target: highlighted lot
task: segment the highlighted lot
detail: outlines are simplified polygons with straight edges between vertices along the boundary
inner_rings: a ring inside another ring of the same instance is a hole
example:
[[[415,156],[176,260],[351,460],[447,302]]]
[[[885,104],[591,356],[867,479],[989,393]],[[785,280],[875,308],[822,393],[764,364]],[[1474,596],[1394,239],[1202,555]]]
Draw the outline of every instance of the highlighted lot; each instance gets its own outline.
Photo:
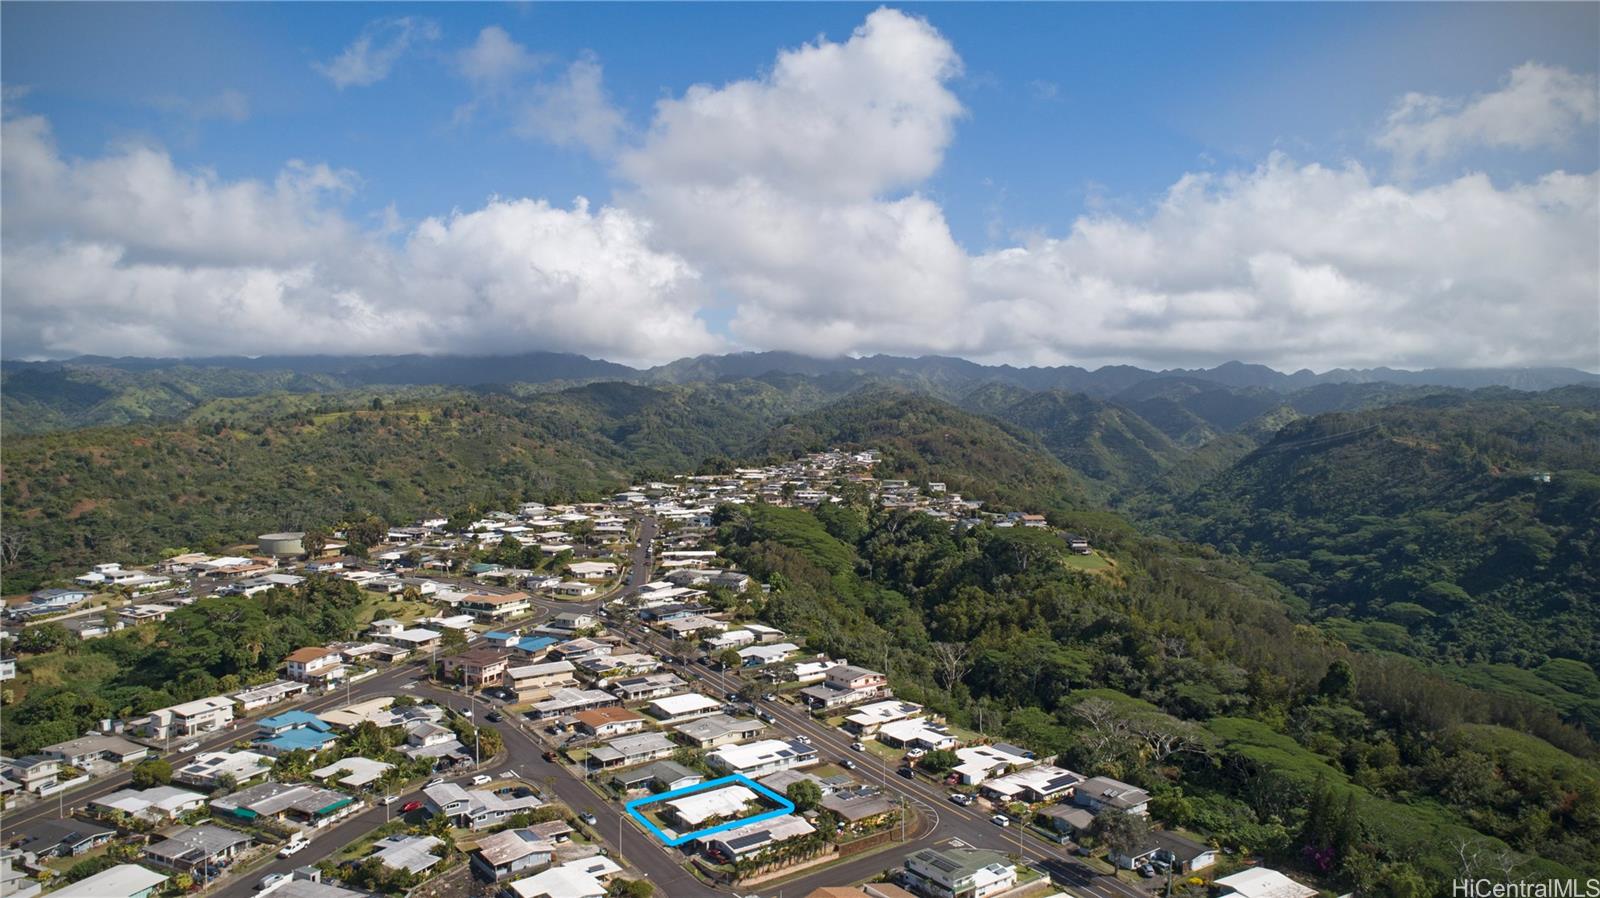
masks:
[[[751,823],[793,813],[796,808],[790,800],[742,775],[734,774],[729,776],[692,786],[631,800],[624,805],[626,812],[666,846],[674,847],[702,837]],[[732,785],[743,786],[779,806],[774,809],[687,833],[674,837],[670,836],[642,813],[641,809],[651,805],[725,787]]]

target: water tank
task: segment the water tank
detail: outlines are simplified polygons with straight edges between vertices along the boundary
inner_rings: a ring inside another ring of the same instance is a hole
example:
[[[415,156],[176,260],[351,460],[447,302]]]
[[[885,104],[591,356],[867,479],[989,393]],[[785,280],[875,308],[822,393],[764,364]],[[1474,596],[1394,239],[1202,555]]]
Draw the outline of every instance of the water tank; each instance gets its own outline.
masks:
[[[277,556],[296,556],[304,554],[305,550],[303,546],[304,532],[280,532],[261,535],[258,539],[259,552],[264,555]]]

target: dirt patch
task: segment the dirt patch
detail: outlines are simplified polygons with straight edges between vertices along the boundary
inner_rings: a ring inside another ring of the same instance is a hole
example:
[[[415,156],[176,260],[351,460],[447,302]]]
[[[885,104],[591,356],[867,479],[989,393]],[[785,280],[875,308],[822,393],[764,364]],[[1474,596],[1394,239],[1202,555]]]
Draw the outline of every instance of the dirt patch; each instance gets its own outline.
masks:
[[[106,504],[106,500],[92,499],[85,498],[77,501],[67,513],[66,518],[70,520],[78,518],[93,511]]]

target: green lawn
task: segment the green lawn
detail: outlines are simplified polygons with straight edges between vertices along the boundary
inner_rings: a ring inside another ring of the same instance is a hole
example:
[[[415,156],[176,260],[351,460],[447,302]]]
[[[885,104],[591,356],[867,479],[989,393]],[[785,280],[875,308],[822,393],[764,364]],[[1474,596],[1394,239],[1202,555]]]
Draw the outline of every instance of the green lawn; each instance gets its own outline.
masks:
[[[1105,558],[1096,551],[1089,555],[1070,554],[1066,556],[1064,562],[1069,569],[1091,572],[1103,571],[1115,567],[1114,563]]]

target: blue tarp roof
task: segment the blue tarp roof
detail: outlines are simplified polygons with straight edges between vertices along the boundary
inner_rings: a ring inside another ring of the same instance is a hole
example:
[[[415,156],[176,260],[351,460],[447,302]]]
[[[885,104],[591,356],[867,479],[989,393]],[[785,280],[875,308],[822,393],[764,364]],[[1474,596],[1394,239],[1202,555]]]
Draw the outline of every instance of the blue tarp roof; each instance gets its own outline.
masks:
[[[524,651],[532,652],[547,647],[556,643],[554,638],[545,636],[531,637],[522,637],[514,644],[517,649]]]

